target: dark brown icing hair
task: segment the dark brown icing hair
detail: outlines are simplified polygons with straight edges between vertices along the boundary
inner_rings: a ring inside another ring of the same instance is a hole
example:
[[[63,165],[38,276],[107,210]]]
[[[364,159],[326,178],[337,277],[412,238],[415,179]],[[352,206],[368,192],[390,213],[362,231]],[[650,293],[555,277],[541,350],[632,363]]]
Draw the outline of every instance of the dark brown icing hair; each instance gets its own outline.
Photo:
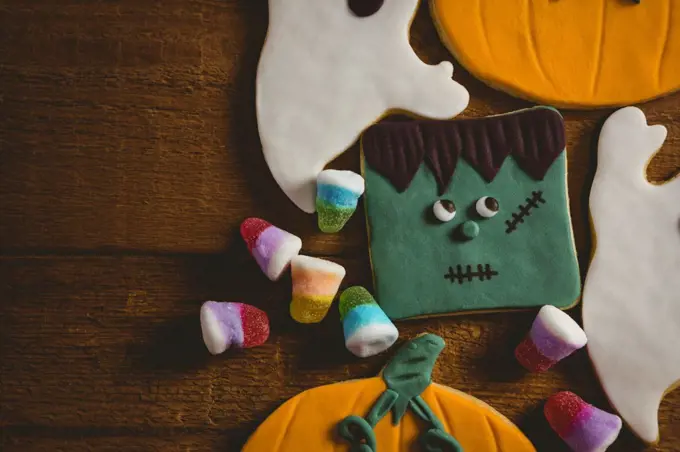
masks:
[[[542,180],[552,164],[565,148],[564,120],[556,110],[544,107],[538,107],[508,114],[483,118],[440,121],[426,121],[383,122],[370,127],[362,136],[362,147],[366,162],[370,167],[389,180],[399,193],[406,190],[424,160],[436,179],[440,196],[445,192],[454,173],[458,160],[462,157],[488,182],[493,180],[507,157],[511,155],[522,170],[535,180]]]

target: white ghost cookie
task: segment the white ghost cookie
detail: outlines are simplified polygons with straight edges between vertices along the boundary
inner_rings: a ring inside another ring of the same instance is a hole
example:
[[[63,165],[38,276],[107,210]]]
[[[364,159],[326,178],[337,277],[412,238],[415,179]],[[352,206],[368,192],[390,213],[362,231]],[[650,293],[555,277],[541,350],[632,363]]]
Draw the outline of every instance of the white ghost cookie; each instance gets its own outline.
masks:
[[[453,117],[465,109],[470,95],[461,85],[452,80],[453,66],[447,61],[433,67],[424,63],[415,54],[409,43],[409,31],[419,0],[269,0],[269,30],[261,56],[257,77],[257,113],[259,132],[266,161],[279,186],[298,207],[310,213],[315,211],[315,180],[326,164],[350,147],[364,129],[390,111],[403,111],[426,117],[441,119]]]
[[[599,140],[598,165],[590,196],[590,208],[596,244],[596,248],[586,280],[583,296],[583,318],[590,355],[599,378],[612,404],[635,433],[646,442],[656,442],[659,432],[657,414],[661,400],[680,378],[680,177],[659,185],[651,184],[646,178],[646,165],[662,145],[666,137],[666,128],[660,125],[648,126],[643,112],[634,106],[617,110],[605,122]]]

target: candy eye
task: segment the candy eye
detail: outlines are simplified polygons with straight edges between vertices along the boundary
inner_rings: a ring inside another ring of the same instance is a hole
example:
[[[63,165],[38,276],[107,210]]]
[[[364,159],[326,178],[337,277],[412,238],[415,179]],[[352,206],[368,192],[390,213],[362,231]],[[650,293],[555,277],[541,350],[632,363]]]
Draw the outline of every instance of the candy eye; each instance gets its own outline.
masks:
[[[484,196],[479,199],[476,203],[476,210],[479,215],[484,218],[492,218],[498,213],[499,209],[499,204],[497,200],[492,197]]]
[[[456,216],[456,211],[455,204],[449,200],[443,199],[435,202],[433,206],[433,212],[435,216],[439,221],[443,222],[447,222],[452,220]]]

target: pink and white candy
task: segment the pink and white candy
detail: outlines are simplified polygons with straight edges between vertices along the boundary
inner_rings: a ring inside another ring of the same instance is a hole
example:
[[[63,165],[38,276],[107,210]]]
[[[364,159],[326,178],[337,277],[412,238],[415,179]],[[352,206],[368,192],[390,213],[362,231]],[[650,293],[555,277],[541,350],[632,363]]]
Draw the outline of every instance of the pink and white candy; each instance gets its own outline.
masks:
[[[539,372],[545,371],[564,358],[586,345],[587,339],[583,329],[567,314],[554,306],[546,305],[541,308],[527,336],[516,348],[515,355],[519,362],[530,371]]]
[[[550,397],[544,407],[544,413],[548,422],[556,432],[569,446],[575,452],[604,452],[617,438],[622,427],[622,421],[620,417],[601,410],[585,402],[578,396],[572,392],[564,391]]]
[[[269,321],[266,313],[250,305],[241,303],[208,301],[201,306],[200,317],[203,340],[210,353],[216,355],[222,353],[230,347],[243,348],[255,347],[264,343],[269,337]]]
[[[242,222],[240,232],[251,254],[255,259],[263,272],[273,281],[278,280],[284,271],[288,268],[293,257],[297,256],[302,246],[300,238],[271,224],[264,220],[257,218],[247,218]]]

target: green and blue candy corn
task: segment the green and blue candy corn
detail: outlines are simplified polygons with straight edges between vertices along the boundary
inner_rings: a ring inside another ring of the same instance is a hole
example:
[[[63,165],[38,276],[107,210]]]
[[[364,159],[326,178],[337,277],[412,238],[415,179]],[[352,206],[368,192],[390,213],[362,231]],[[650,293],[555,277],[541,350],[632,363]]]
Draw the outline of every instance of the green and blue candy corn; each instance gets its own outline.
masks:
[[[317,178],[317,193],[316,206],[318,217],[318,224],[321,231],[328,233],[335,233],[341,230],[355,211],[360,197],[364,192],[365,187],[364,180],[361,176],[351,171],[331,170],[323,170]]]
[[[366,289],[360,286],[354,286],[345,290],[340,296],[339,309],[344,332],[345,344],[348,350],[358,357],[369,357],[380,353],[391,347],[397,341],[399,334],[397,328],[382,310],[373,297]]]

